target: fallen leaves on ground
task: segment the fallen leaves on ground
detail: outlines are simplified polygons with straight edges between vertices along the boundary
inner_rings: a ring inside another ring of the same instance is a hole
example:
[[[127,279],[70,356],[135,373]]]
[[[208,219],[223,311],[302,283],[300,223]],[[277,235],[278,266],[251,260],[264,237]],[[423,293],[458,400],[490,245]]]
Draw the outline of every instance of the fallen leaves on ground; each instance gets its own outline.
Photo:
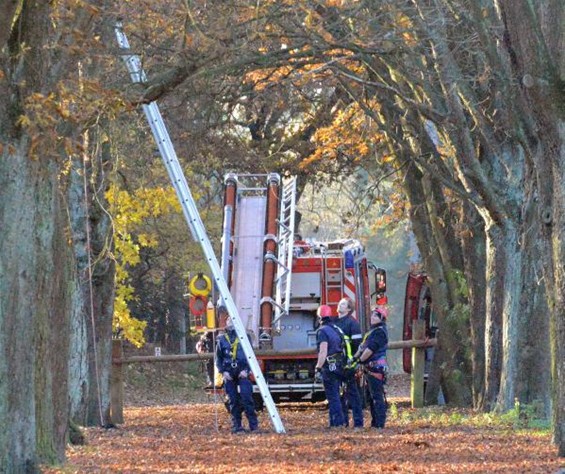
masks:
[[[125,423],[116,429],[87,428],[87,445],[68,447],[66,465],[59,469],[51,468],[43,470],[44,474],[71,473],[306,473],[344,474],[381,472],[386,473],[554,473],[565,467],[565,460],[559,458],[547,431],[512,430],[511,426],[478,426],[417,419],[407,422],[402,413],[414,415],[413,410],[402,407],[384,430],[368,429],[369,415],[366,410],[365,430],[359,431],[348,429],[327,429],[327,410],[325,404],[291,404],[278,406],[287,434],[275,434],[266,410],[259,414],[262,432],[231,435],[229,416],[220,402],[154,407],[127,407],[124,413]],[[458,410],[458,416],[472,413]]]

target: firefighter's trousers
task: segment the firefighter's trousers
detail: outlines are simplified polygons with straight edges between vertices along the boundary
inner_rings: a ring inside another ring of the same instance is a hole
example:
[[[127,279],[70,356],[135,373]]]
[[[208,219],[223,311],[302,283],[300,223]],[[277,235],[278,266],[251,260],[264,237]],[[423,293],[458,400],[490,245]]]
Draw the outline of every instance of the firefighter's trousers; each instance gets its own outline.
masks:
[[[372,417],[371,426],[375,428],[384,428],[386,420],[386,412],[387,408],[385,399],[384,388],[384,382],[382,378],[377,377],[372,374],[368,374],[368,382],[372,400],[371,407],[371,413]]]
[[[242,414],[244,411],[249,423],[249,428],[252,432],[258,428],[258,421],[256,413],[252,394],[253,390],[251,381],[247,377],[243,378],[234,377],[234,380],[225,381],[225,391],[229,398],[229,407],[232,420],[232,430],[236,431],[242,429]]]
[[[329,427],[340,427],[345,425],[345,421],[340,396],[340,387],[342,379],[342,372],[339,368],[331,372],[328,367],[322,367],[322,378],[325,392],[329,407]]]

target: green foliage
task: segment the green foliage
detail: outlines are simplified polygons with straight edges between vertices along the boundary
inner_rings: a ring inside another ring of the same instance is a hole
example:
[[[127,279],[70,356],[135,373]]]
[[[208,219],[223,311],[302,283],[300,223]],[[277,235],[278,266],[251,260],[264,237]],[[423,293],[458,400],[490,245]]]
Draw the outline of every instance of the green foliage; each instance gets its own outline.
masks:
[[[550,424],[549,420],[541,419],[540,416],[540,406],[536,403],[522,405],[517,398],[514,405],[514,407],[510,410],[498,416],[502,422],[512,425],[513,428],[518,429],[534,428],[541,429],[550,429]]]
[[[437,406],[425,407],[421,409],[400,409],[392,403],[389,414],[390,418],[396,420],[401,424],[414,425],[425,423],[442,426],[455,426],[490,427],[514,429],[526,429],[534,432],[546,432],[550,430],[550,421],[540,417],[540,408],[536,404],[528,405],[522,405],[517,401],[514,408],[503,414],[499,414],[495,412],[483,413],[462,409],[456,409]]]
[[[388,416],[389,418],[394,420],[398,419],[399,414],[398,409],[398,407],[396,403],[393,402],[390,404]]]
[[[465,275],[461,270],[455,269],[450,271],[447,277],[452,279],[455,283],[457,295],[463,298],[467,298],[469,293],[469,289]]]
[[[464,273],[459,270],[453,270],[446,276],[449,278],[455,283],[455,295],[461,298],[447,314],[446,323],[448,324],[451,331],[460,335],[465,331],[470,317],[470,307],[467,302],[468,294],[468,285]]]

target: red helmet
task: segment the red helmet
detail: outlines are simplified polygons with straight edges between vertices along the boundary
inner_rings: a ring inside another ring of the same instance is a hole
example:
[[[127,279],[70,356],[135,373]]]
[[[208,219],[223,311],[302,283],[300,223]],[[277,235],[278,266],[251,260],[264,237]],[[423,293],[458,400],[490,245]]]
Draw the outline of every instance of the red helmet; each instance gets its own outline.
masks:
[[[388,309],[386,306],[382,305],[378,305],[373,309],[373,313],[378,313],[380,318],[384,320],[386,320],[388,316]]]
[[[321,318],[327,317],[331,317],[332,315],[332,310],[330,306],[326,305],[322,305],[318,308],[317,313],[317,315]]]

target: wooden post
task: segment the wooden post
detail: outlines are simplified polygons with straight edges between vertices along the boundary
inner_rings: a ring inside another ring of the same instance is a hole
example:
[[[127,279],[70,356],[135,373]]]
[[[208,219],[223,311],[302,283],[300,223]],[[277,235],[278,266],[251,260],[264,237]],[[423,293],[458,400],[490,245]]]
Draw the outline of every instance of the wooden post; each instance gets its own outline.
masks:
[[[112,344],[112,365],[110,385],[111,407],[111,419],[114,424],[120,424],[124,422],[123,415],[124,389],[124,366],[121,361],[123,358],[123,349],[122,340],[118,339],[113,339]]]
[[[424,406],[424,381],[425,359],[425,347],[413,347],[412,352],[411,390],[411,404],[412,408],[420,408]],[[416,320],[413,322],[412,335],[412,340],[425,340],[425,322],[422,320]]]

